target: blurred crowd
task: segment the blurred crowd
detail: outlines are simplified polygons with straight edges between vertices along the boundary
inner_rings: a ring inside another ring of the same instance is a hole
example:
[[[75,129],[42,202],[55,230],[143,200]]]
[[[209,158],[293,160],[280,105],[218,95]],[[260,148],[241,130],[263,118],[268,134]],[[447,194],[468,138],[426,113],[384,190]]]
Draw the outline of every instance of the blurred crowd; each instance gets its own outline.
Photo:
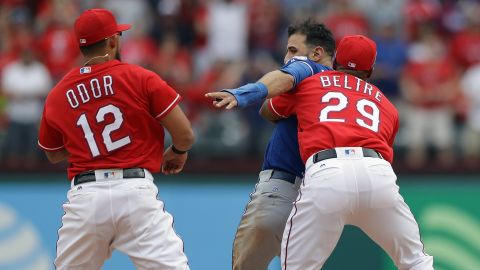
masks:
[[[233,88],[259,79],[261,75],[282,65],[286,47],[286,29],[288,25],[310,17],[326,24],[338,39],[347,34],[364,34],[373,38],[378,44],[378,56],[372,80],[398,107],[401,115],[401,129],[396,141],[397,161],[413,170],[435,165],[440,168],[469,167],[480,170],[480,1],[466,0],[206,0],[0,0],[0,157],[2,168],[37,168],[46,162],[37,148],[37,130],[44,99],[53,85],[71,68],[82,64],[72,29],[73,22],[80,12],[88,8],[103,7],[112,10],[120,23],[131,23],[134,27],[122,36],[122,60],[143,66],[156,72],[182,95],[184,107],[196,131],[198,140],[191,154],[192,162],[234,158],[244,162],[260,160],[273,126],[258,117],[258,106],[243,111],[237,110],[220,113],[203,97],[203,93],[226,88]]]

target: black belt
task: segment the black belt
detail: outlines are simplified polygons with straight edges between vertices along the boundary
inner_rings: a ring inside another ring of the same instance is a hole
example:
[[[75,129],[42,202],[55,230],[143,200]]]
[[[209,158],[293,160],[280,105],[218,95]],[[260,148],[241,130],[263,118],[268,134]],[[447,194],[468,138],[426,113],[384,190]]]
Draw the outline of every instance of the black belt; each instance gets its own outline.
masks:
[[[296,181],[297,176],[283,171],[276,170],[272,170],[272,175],[271,173],[270,179],[277,179],[286,181],[290,183],[295,184],[295,179]]]
[[[84,183],[96,181],[95,173],[94,169],[90,171],[86,171],[79,174],[74,177],[74,185],[76,185]],[[123,178],[145,178],[145,172],[143,168],[130,168],[126,169],[123,169]]]
[[[328,150],[323,150],[313,155],[313,163],[316,163],[323,160],[333,158],[337,158],[337,153],[335,149],[326,149]],[[367,148],[362,148],[363,156],[366,157],[370,157],[383,159],[383,158],[380,153],[379,153],[375,150]]]

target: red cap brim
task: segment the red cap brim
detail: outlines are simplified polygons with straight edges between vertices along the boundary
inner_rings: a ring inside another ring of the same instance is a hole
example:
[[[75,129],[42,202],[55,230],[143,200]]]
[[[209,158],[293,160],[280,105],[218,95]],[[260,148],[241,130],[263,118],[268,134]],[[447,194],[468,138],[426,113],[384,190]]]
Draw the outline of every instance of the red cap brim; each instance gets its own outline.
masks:
[[[129,24],[118,24],[117,26],[117,30],[118,32],[122,32],[127,30],[131,28],[131,25]]]

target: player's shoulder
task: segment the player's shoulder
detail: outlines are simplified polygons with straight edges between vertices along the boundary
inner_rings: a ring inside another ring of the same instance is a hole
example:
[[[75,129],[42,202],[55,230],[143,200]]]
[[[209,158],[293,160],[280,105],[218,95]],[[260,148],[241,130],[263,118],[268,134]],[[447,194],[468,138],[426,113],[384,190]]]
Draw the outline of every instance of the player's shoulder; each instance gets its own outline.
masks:
[[[371,85],[374,90],[374,93],[379,93],[379,95],[374,95],[377,96],[381,99],[381,102],[378,102],[384,104],[383,106],[396,118],[398,118],[398,111],[395,105],[389,97],[383,93],[381,89],[374,84],[368,81],[364,81],[367,83]],[[375,101],[377,101],[376,97],[374,100]]]
[[[71,82],[75,80],[83,67],[75,67],[71,69],[56,83],[56,84],[52,89],[49,94],[48,96],[54,95],[55,94],[59,91],[63,89],[68,86]]]
[[[375,88],[381,93],[383,101],[382,102],[386,103],[390,110],[394,113],[398,115],[398,111],[395,105],[390,98],[383,93],[379,88]]]
[[[286,65],[299,61],[309,61],[308,57],[306,56],[294,56],[286,62]]]
[[[318,72],[313,76],[307,79],[311,79],[321,77],[323,76],[324,78],[325,76],[329,77],[337,75],[344,75],[345,73],[331,69],[331,68],[328,69],[321,72]]]
[[[300,63],[306,65],[314,71],[313,73],[315,73],[327,71],[332,70],[332,68],[322,64],[316,62],[310,59],[306,56],[295,56],[290,59],[287,62],[284,66],[285,67],[295,63]]]
[[[132,72],[137,73],[140,75],[144,74],[144,73],[148,72],[148,70],[138,65],[128,63],[124,62],[116,61],[116,62],[112,64],[111,68],[120,71],[128,71]]]
[[[116,65],[116,69],[123,71],[123,72],[126,76],[130,76],[135,77],[142,79],[147,79],[153,77],[158,77],[160,76],[156,73],[141,66],[133,64],[121,62],[120,62]]]

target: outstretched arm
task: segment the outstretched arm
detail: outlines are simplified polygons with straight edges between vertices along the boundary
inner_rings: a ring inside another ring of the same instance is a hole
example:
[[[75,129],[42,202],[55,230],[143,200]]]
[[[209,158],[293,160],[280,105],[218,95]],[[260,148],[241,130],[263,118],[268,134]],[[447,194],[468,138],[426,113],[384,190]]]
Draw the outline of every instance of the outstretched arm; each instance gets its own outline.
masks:
[[[266,98],[270,98],[281,94],[287,92],[294,87],[295,78],[291,74],[285,73],[279,70],[277,70],[268,73],[261,78],[257,83],[262,83],[267,86],[268,90],[268,94],[267,94]]]
[[[278,70],[274,70],[264,75],[258,82],[247,84],[235,89],[228,89],[218,92],[214,92],[205,94],[205,97],[213,99],[213,104],[219,108],[224,107],[227,109],[231,109],[238,106],[238,107],[243,108],[261,101],[267,98],[279,95],[290,90],[294,85],[294,77],[291,75]]]
[[[205,96],[214,100],[213,103],[217,108],[226,107],[226,109],[231,109],[238,106],[238,107],[243,108],[262,101],[266,98],[270,98],[281,94],[287,92],[299,83],[306,78],[319,72],[329,70],[330,68],[323,66],[305,58],[292,58],[282,69],[278,70],[272,71],[264,75],[258,82],[245,85],[235,89],[227,89],[217,92],[207,93]]]

